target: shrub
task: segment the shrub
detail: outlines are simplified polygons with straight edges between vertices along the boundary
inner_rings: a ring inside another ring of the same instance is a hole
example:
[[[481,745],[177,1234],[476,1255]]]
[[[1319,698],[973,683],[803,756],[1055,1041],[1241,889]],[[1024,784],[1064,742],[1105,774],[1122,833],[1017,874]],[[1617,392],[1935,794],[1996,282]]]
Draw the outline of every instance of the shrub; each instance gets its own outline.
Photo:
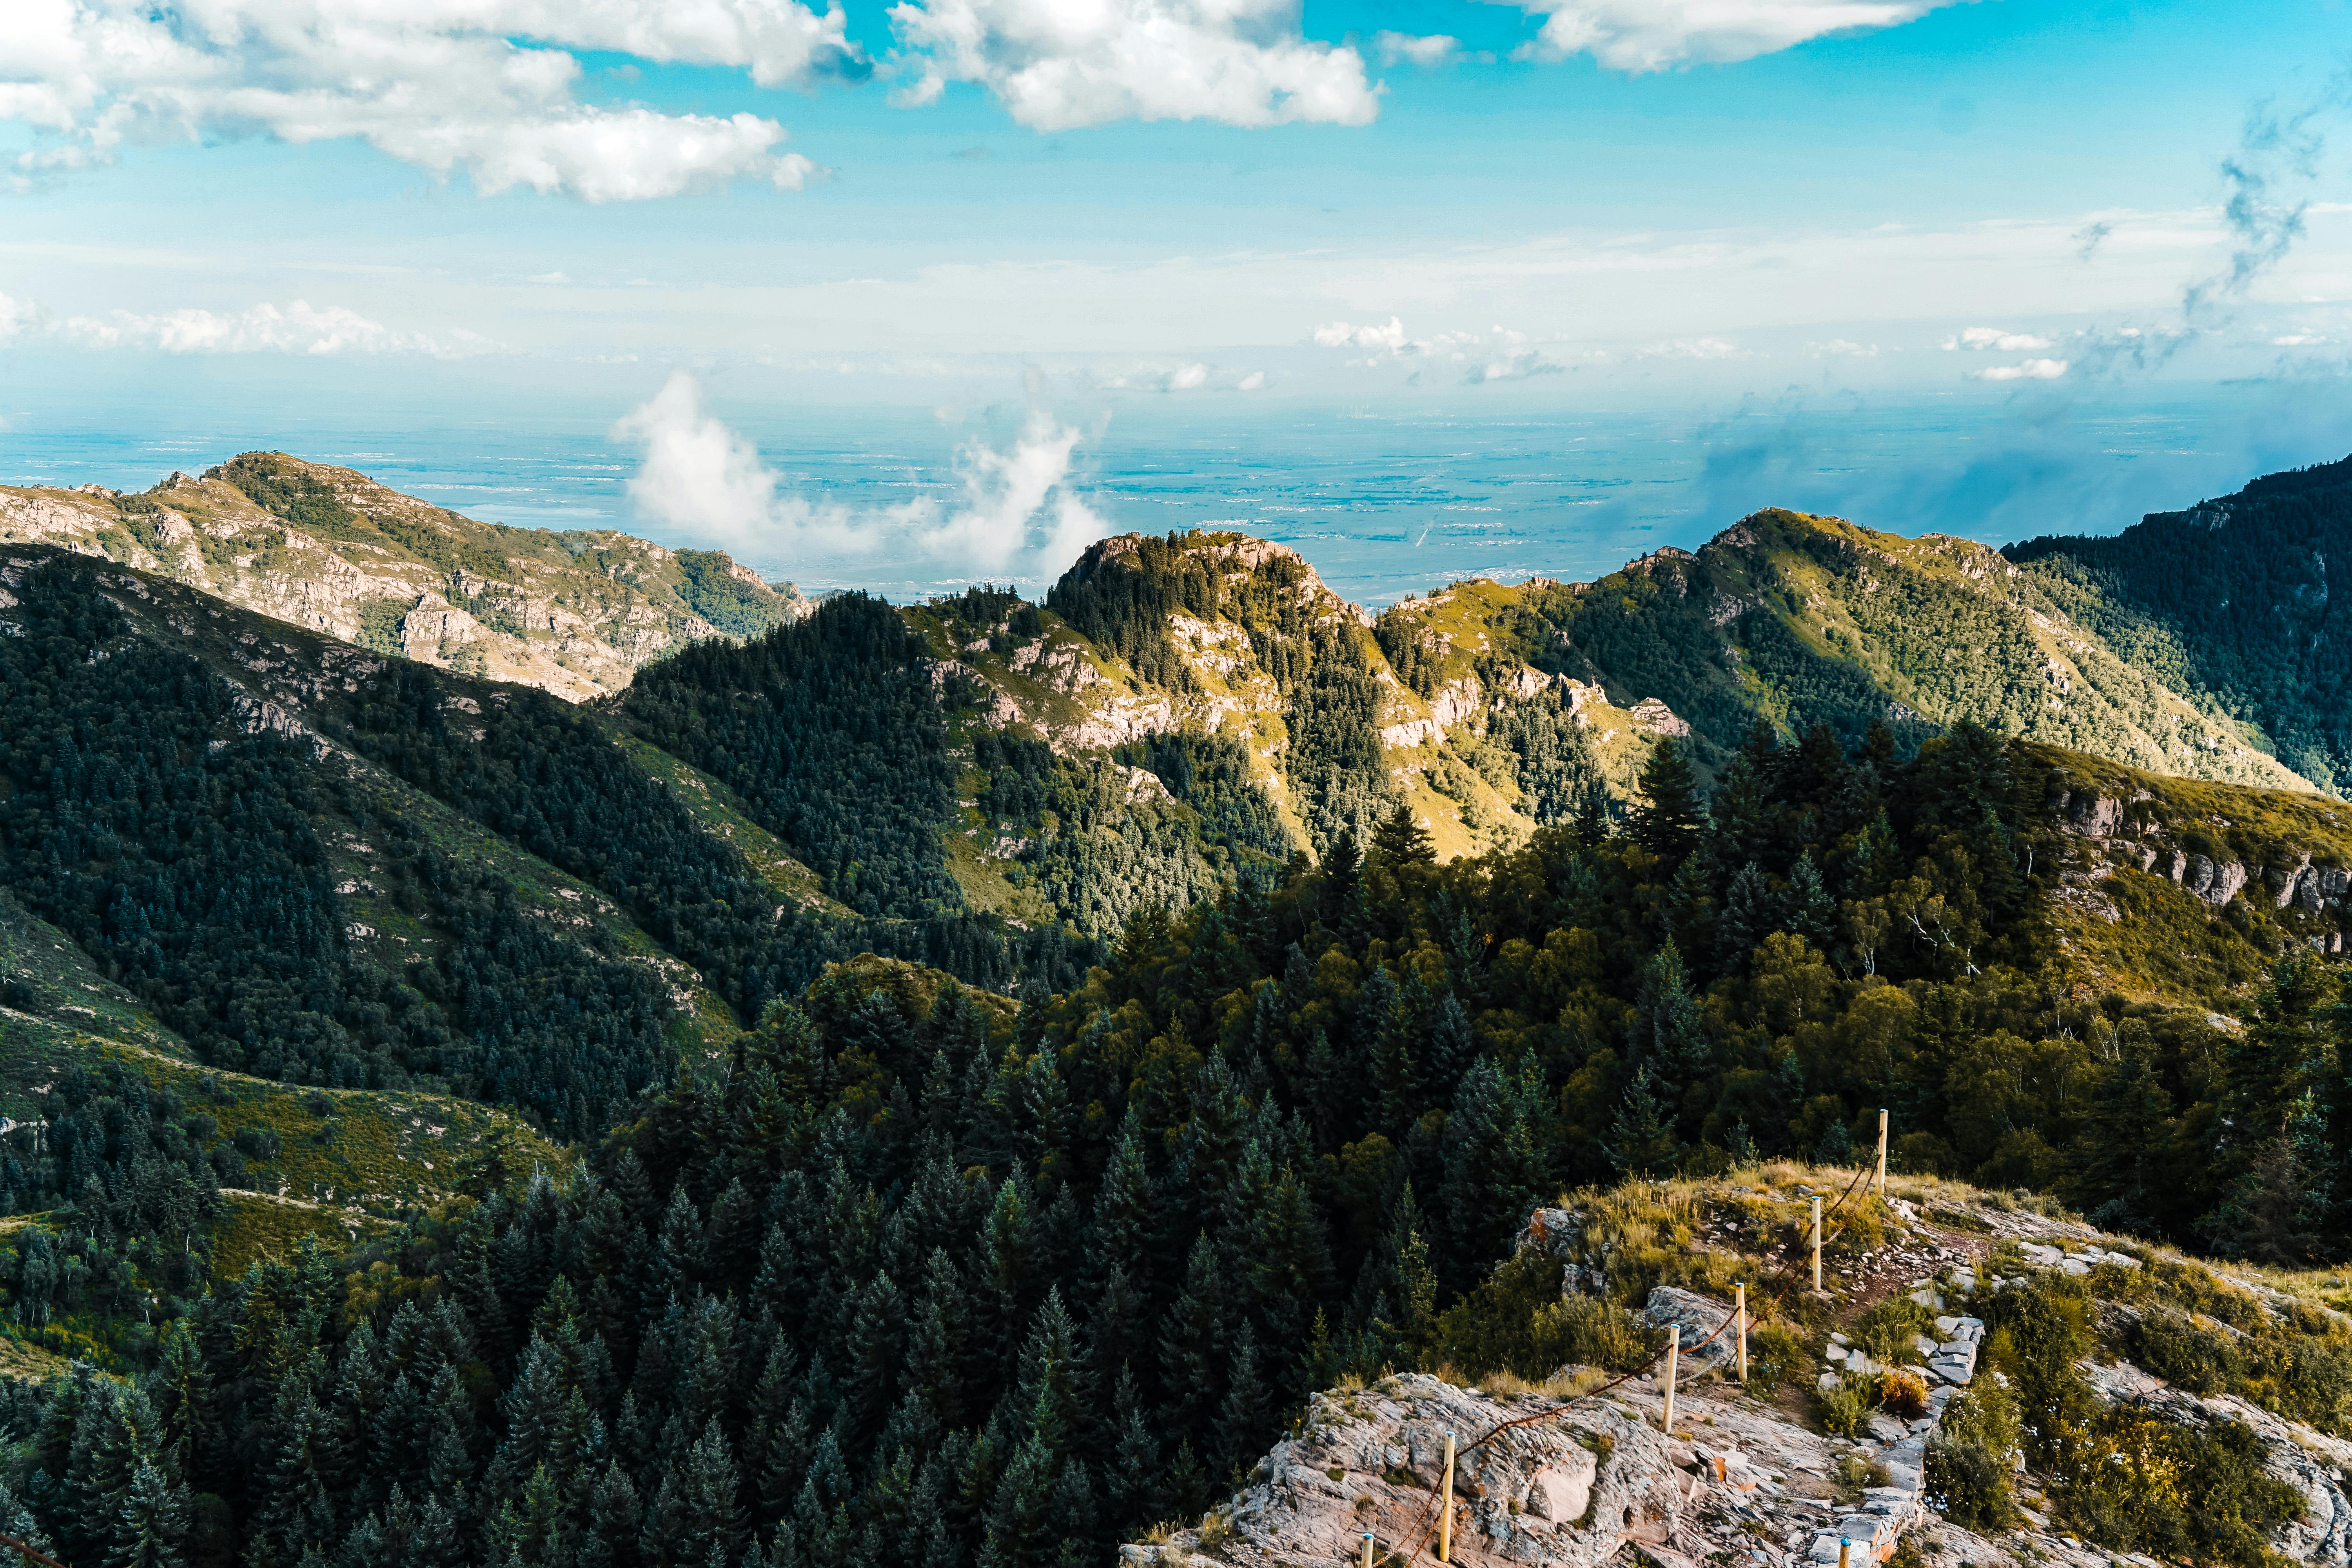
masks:
[[[1559,1264],[1529,1251],[1517,1255],[1439,1319],[1433,1361],[1451,1363],[1473,1382],[1500,1371],[1537,1383],[1568,1363],[1629,1371],[1654,1358],[1664,1339],[1614,1300],[1559,1293]]]
[[[2076,1281],[2046,1271],[1980,1300],[1988,1331],[1980,1366],[1987,1364],[2010,1377],[2020,1415],[2025,1457],[2038,1468],[2057,1467],[2068,1446],[2068,1436],[2088,1425],[2092,1394],[2074,1363],[2093,1346],[2085,1301]]]
[[[1816,1394],[1816,1413],[1826,1431],[1847,1437],[1860,1437],[1866,1432],[1868,1419],[1874,1407],[1873,1385],[1867,1381],[1843,1379]]]
[[[1955,1440],[1939,1429],[1926,1449],[1925,1487],[1927,1502],[1947,1520],[1966,1529],[1979,1531],[2007,1529],[2016,1515],[2009,1481],[2009,1466],[1997,1455],[1976,1443]]]
[[[1906,1420],[1916,1419],[1925,1415],[1928,1409],[1928,1388],[1921,1374],[1906,1367],[1882,1373],[1877,1379],[1877,1393],[1880,1405],[1891,1414]]]
[[[1916,1364],[1923,1359],[1915,1342],[1916,1337],[1932,1331],[1935,1313],[1905,1295],[1894,1295],[1875,1304],[1855,1322],[1851,1336],[1875,1363],[1892,1365]]]
[[[2263,1445],[2252,1430],[2227,1420],[2203,1430],[2127,1406],[2100,1414],[2071,1446],[2057,1479],[2062,1517],[2083,1536],[2103,1546],[2167,1558],[2263,1568],[2276,1561],[2268,1542],[2271,1528],[2303,1512],[2302,1494],[2265,1471]]]
[[[2131,1362],[2181,1389],[2200,1394],[2228,1390],[2240,1373],[2240,1358],[2235,1345],[2223,1334],[2200,1326],[2187,1315],[2157,1308],[2145,1312],[2125,1335],[2125,1349]]]
[[[1751,1392],[1764,1394],[1801,1376],[1816,1361],[1808,1345],[1788,1328],[1776,1321],[1752,1326],[1748,1337],[1748,1386]]]

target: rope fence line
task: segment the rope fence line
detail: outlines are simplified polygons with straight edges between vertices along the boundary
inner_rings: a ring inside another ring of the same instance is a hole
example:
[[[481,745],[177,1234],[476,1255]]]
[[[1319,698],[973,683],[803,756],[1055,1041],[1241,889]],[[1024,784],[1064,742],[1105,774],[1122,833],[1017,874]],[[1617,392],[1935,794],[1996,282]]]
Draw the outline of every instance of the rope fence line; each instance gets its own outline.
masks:
[[[1664,1362],[1669,1352],[1662,1351],[1643,1365],[1567,1399],[1559,1407],[1497,1423],[1460,1450],[1465,1457],[1506,1432],[1558,1419],[1582,1402],[1603,1396],[1649,1373]],[[1435,1528],[1438,1504],[1434,1499],[1423,1505],[1408,1532],[1412,1543],[1401,1559],[1407,1568],[1422,1561]],[[1824,1217],[1835,1215],[1872,1173],[1867,1166],[1861,1168]],[[1737,1308],[1712,1332],[1688,1349],[1695,1352],[1719,1339],[1740,1315]],[[1792,1279],[1784,1283],[1768,1304],[1768,1312],[1785,1300],[1797,1282]],[[1822,1240],[1824,1247],[1843,1235],[1845,1227],[1841,1226]],[[1367,1531],[1367,1563],[1371,1563],[1370,1537]],[[1442,1563],[1447,1561],[1445,1554],[1433,1559]]]
[[[46,1568],[65,1568],[64,1564],[32,1547],[28,1544],[11,1536],[0,1534],[0,1547],[19,1552],[25,1563],[44,1564]]]

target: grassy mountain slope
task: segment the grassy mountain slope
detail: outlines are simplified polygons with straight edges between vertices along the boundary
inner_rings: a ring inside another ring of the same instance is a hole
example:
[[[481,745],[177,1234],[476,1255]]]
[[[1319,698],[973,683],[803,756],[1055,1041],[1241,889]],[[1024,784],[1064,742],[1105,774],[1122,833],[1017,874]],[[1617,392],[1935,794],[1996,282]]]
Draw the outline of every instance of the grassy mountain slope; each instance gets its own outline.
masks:
[[[1824,721],[1851,739],[1880,721],[1908,742],[1959,721],[2166,773],[2292,789],[2308,784],[2210,706],[2192,702],[2070,616],[2032,577],[1987,547],[1939,535],[1912,541],[1828,519],[1771,510],[1748,516],[1694,553],[1664,549],[1593,584],[1530,584],[1481,619],[1484,635],[1549,671],[1598,685],[1625,709],[1656,697],[1693,727],[1705,752],[1730,747],[1760,718],[1789,734]]]
[[[364,647],[489,678],[537,685],[576,700],[625,687],[638,666],[697,637],[748,636],[805,614],[810,606],[789,584],[772,588],[719,552],[672,551],[610,530],[556,532],[482,523],[394,490],[355,471],[257,451],[207,470],[200,479],[176,473],[145,492],[0,489],[0,542],[48,543],[168,575],[253,609]]]
[[[2352,707],[2339,649],[2330,570],[2352,551],[2352,458],[2254,479],[2235,494],[2176,512],[2155,513],[2113,538],[2042,538],[2010,546],[2003,552],[2041,592],[2125,658],[2212,712],[2244,724],[2250,743],[2275,751],[2284,763],[2332,792],[2352,782]]]

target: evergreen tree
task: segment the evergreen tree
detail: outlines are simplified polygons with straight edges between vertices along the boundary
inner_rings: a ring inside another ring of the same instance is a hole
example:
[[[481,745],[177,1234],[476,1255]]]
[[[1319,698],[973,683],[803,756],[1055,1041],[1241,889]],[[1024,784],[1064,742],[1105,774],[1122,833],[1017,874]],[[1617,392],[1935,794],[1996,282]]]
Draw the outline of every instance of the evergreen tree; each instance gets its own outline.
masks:
[[[1639,778],[1640,801],[1632,815],[1630,837],[1670,868],[1680,865],[1697,847],[1706,817],[1696,779],[1681,745],[1671,738],[1659,741]]]
[[[1673,1172],[1682,1151],[1672,1120],[1662,1106],[1654,1088],[1651,1063],[1646,1059],[1639,1064],[1626,1085],[1605,1145],[1611,1165],[1622,1176],[1657,1177]]]

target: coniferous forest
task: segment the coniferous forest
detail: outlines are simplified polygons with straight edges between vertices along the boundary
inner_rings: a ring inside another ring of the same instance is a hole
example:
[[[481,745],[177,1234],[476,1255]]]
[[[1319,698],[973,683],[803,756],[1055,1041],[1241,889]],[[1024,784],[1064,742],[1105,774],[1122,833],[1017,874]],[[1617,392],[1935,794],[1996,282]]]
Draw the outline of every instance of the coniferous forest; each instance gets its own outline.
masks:
[[[1727,1173],[1760,1159],[1848,1163],[1890,1111],[1896,1168],[2052,1194],[2110,1230],[2262,1262],[2342,1262],[2352,1250],[2343,971],[2289,899],[2203,905],[2169,882],[2124,917],[2218,973],[2238,1015],[2082,978],[2084,760],[1967,721],[1872,721],[1862,689],[1822,678],[1739,731],[1696,661],[1699,733],[1644,741],[1638,777],[1614,784],[1562,687],[1493,710],[1471,754],[1537,826],[1505,846],[1442,860],[1379,736],[1386,689],[1436,690],[1447,645],[1401,618],[1317,625],[1280,556],[1241,587],[1284,718],[1283,800],[1262,784],[1248,732],[1176,729],[1086,752],[977,722],[987,695],[891,605],[844,595],[798,622],[680,651],[593,707],[390,659],[291,712],[258,699],[194,628],[201,596],[156,601],[66,557],[12,565],[0,650],[0,890],[190,1053],[174,1069],[337,1095],[436,1092],[502,1108],[511,1119],[436,1175],[436,1191],[224,1268],[219,1222],[285,1155],[121,1051],[58,1069],[0,1142],[0,1305],[11,1337],[77,1350],[43,1377],[0,1379],[0,1528],[79,1568],[1098,1568],[1155,1521],[1194,1518],[1236,1486],[1315,1390],[1438,1361],[1477,1333],[1483,1290],[1537,1206],[1585,1185]],[[1170,617],[1232,611],[1234,591],[1176,543],[1141,542],[1142,570],[1074,572],[1048,601],[1060,621],[1162,687],[1191,681]],[[1622,666],[1666,626],[1631,592],[1611,605],[1544,599],[1533,614],[1553,666]],[[1053,920],[981,908],[941,849],[966,808],[1020,832],[1019,875]],[[940,605],[965,647],[1045,635],[1039,607],[982,589]],[[1647,1353],[1623,1302],[1598,1302],[1582,1345],[1604,1364]],[[6,1031],[71,1024],[30,978],[4,976]],[[2210,866],[2261,825],[2238,803],[2236,823],[2179,828]],[[2342,1429],[2352,1393],[2326,1382],[2312,1418]],[[772,843],[815,890],[779,890]]]

